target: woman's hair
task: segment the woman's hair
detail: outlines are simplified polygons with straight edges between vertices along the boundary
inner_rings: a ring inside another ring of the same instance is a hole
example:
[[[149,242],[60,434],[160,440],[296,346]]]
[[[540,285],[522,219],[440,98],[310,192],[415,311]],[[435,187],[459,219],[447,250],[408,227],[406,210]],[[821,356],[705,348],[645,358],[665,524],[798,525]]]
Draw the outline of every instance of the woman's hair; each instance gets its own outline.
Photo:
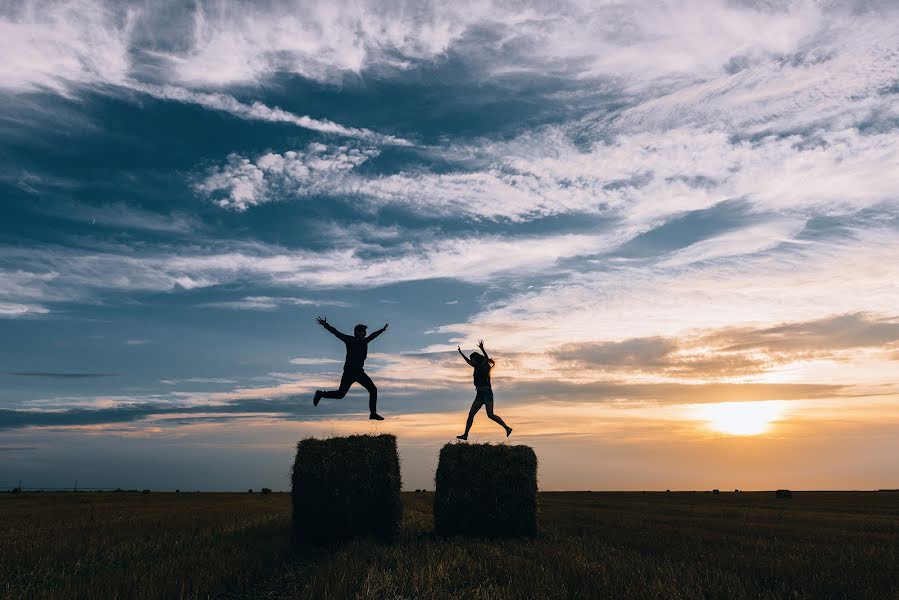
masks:
[[[469,358],[472,362],[476,364],[480,364],[485,360],[484,356],[477,352],[472,352]],[[495,366],[495,361],[492,359],[487,359],[487,363],[489,364],[491,368]]]

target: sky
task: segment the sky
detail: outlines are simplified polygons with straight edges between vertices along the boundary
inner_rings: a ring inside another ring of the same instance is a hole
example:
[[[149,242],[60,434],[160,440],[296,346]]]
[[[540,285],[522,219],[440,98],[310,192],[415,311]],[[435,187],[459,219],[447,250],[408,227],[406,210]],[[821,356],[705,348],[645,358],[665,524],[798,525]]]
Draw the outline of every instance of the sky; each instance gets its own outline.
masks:
[[[871,489],[899,487],[899,302],[899,5],[885,1],[675,0],[521,2],[281,1],[252,2],[5,1],[0,9],[0,488],[77,486],[197,490],[288,489],[295,442],[304,437],[376,432],[398,435],[405,489],[432,488],[439,448],[461,432],[474,394],[470,370],[455,350],[473,351],[481,338],[497,364],[492,375],[497,411],[515,430],[509,440],[537,450],[541,489]],[[378,386],[382,422],[369,422],[365,390],[312,407],[313,390],[337,387],[344,347],[314,322],[318,314],[348,333],[357,322],[390,329],[371,344],[366,369]],[[480,412],[470,441],[505,443],[504,431]]]

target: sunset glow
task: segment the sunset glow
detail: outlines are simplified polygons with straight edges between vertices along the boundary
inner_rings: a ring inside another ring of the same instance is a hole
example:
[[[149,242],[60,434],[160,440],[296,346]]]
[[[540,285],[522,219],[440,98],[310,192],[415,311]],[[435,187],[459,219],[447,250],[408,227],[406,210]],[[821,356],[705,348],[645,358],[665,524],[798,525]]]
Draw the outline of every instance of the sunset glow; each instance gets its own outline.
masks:
[[[739,436],[750,436],[763,434],[769,431],[773,422],[781,418],[785,407],[782,401],[767,401],[765,402],[725,402],[703,405],[696,410],[696,418],[705,422],[711,430],[722,433]]]

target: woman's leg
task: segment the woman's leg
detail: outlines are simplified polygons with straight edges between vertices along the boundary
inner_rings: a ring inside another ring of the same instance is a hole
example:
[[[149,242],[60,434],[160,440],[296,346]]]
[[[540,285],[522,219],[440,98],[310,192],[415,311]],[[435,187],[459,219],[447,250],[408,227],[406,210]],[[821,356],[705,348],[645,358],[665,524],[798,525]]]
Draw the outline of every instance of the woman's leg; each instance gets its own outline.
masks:
[[[464,434],[461,436],[456,436],[460,439],[467,439],[470,430],[473,424],[473,419],[483,404],[482,396],[479,391],[472,404],[468,415]]]
[[[492,391],[484,393],[484,401],[486,408],[488,418],[501,425],[505,429],[508,436],[512,429],[513,428],[508,427],[501,417],[495,414],[493,410],[494,406],[493,395]]]

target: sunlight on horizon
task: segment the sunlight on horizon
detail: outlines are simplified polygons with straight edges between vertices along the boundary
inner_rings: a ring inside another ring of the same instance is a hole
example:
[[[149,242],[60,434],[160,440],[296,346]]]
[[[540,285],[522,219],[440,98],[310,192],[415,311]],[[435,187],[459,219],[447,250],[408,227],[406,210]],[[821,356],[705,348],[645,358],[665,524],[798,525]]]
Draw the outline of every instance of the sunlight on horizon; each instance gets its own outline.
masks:
[[[737,436],[751,436],[766,433],[770,430],[773,422],[778,420],[783,416],[785,405],[783,401],[776,400],[772,401],[738,402],[725,402],[703,405],[695,409],[695,418],[705,422],[708,428],[717,432]]]

